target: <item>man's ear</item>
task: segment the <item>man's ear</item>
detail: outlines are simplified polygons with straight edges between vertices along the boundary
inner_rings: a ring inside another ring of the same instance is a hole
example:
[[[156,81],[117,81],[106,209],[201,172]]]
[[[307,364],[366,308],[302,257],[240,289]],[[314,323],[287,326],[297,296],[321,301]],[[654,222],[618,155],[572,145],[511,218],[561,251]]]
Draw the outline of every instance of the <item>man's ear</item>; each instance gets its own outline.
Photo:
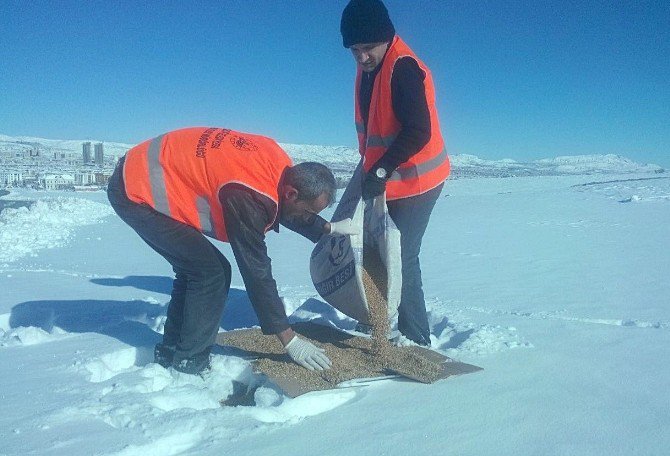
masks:
[[[286,184],[288,185],[284,185],[283,192],[284,198],[289,201],[294,201],[298,199],[298,190],[294,187],[290,185]]]

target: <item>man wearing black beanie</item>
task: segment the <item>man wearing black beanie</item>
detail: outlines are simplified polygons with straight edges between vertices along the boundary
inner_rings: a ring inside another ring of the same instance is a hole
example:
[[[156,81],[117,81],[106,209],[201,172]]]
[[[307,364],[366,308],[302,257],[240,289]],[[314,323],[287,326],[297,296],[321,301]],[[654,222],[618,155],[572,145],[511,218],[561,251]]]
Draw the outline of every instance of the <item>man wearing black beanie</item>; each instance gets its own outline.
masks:
[[[449,161],[441,134],[435,104],[435,91],[430,70],[397,35],[386,8],[380,0],[351,0],[344,9],[341,20],[341,31],[344,48],[350,48],[357,63],[357,72],[355,88],[355,121],[365,174],[362,191],[363,198],[367,200],[385,192],[389,214],[401,233],[402,289],[398,321],[398,328],[405,337],[421,345],[429,346],[431,342],[422,284],[419,256],[422,240],[432,211],[450,170]]]

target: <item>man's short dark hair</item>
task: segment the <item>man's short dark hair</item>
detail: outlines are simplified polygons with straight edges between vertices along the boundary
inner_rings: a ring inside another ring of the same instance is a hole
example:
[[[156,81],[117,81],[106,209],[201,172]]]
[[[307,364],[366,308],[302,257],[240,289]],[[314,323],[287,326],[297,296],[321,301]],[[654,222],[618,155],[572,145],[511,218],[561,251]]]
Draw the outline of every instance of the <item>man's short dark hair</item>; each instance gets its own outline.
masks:
[[[335,202],[336,196],[336,183],[334,175],[328,167],[320,163],[314,162],[302,162],[286,169],[284,179],[286,184],[290,185],[297,189],[298,193],[298,199],[302,200],[311,201],[319,197],[321,194],[326,193],[328,197],[328,205],[330,206]]]

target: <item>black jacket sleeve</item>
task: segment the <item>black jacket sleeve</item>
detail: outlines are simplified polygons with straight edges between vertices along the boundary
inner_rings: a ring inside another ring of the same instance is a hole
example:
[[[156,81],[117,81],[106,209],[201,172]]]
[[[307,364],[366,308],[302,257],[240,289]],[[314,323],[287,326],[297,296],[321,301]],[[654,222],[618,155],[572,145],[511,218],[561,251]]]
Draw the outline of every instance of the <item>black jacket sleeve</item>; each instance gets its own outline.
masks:
[[[324,225],[328,222],[317,214],[313,214],[307,225],[296,225],[286,222],[282,222],[283,226],[305,237],[315,243],[318,242],[321,237],[324,233]]]
[[[248,294],[264,334],[276,334],[290,327],[283,304],[277,292],[277,286],[272,274],[271,263],[265,242],[265,229],[272,221],[275,205],[270,199],[247,188],[235,185],[228,185],[223,187],[219,194],[222,206],[227,235]]]
[[[431,136],[431,130],[430,115],[427,103],[424,83],[425,75],[413,57],[402,57],[395,65],[391,81],[392,103],[394,114],[402,126],[399,133],[384,155],[373,168],[384,167],[389,175],[401,164],[417,153],[427,144]]]

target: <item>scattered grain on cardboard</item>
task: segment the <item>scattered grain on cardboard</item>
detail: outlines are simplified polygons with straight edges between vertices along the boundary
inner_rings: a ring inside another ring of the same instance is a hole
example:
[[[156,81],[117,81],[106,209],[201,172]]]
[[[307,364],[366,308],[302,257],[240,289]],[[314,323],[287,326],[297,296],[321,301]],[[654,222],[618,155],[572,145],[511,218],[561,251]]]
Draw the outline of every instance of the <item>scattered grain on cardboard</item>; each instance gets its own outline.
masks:
[[[285,379],[298,386],[301,391],[309,391],[330,389],[347,380],[377,377],[392,374],[400,374],[425,383],[431,383],[439,379],[444,373],[443,363],[430,360],[411,350],[411,347],[396,347],[388,341],[389,332],[387,293],[387,277],[386,270],[377,251],[366,247],[364,254],[363,282],[369,307],[372,334],[371,338],[348,336],[334,329],[322,327],[313,333],[300,329],[300,324],[294,325],[294,329],[317,346],[322,347],[333,364],[331,368],[323,371],[310,371],[294,363],[288,356],[275,336],[264,336],[259,329],[227,332],[223,334],[220,343],[240,348],[256,359],[254,363],[255,370],[277,379]]]

